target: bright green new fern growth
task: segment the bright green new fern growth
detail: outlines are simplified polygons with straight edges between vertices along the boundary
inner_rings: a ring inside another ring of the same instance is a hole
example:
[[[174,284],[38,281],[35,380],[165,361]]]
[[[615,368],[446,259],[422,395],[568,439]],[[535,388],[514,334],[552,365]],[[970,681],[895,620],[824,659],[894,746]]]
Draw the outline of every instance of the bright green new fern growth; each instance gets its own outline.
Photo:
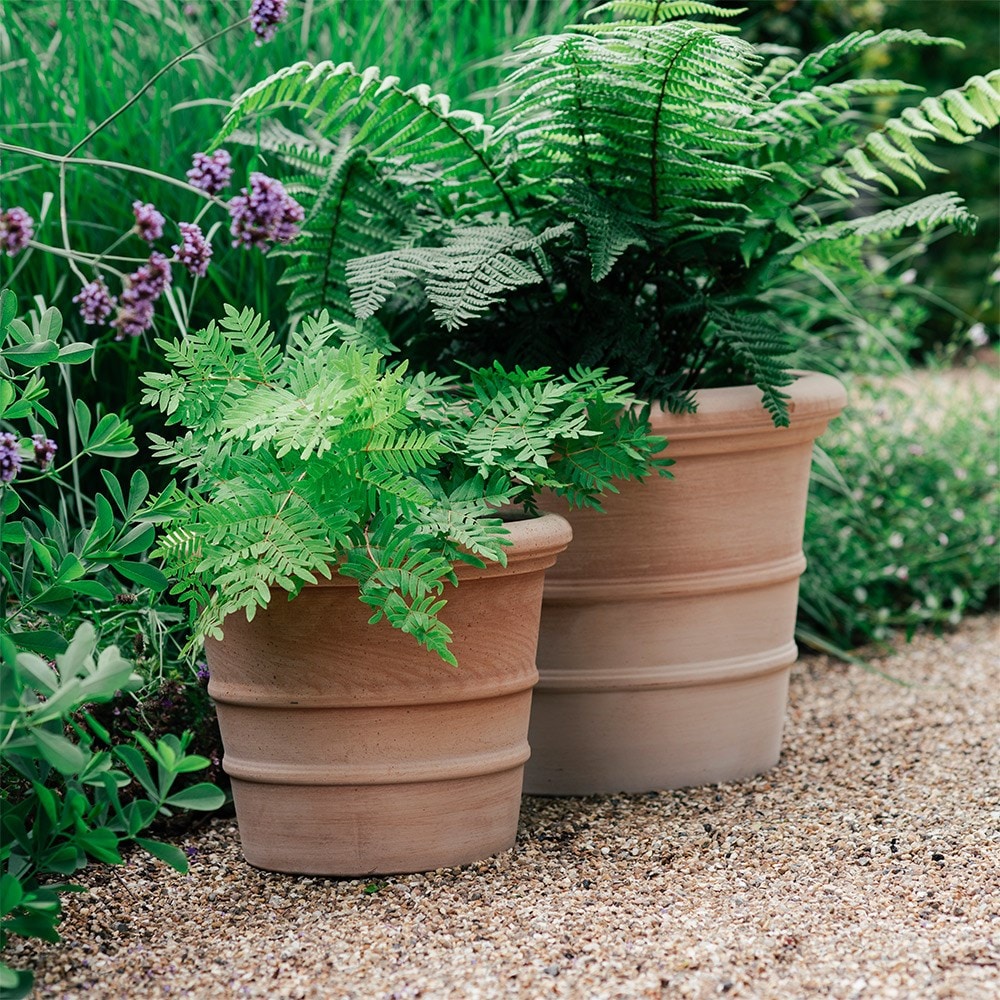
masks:
[[[525,504],[532,513],[534,492],[545,487],[577,504],[595,506],[615,478],[642,477],[651,466],[665,473],[666,462],[651,459],[664,443],[647,435],[644,415],[633,408],[619,421],[619,410],[635,407],[628,383],[599,371],[579,369],[568,379],[540,370],[470,369],[461,383],[433,376],[408,376],[405,363],[387,368],[380,355],[337,342],[345,331],[325,313],[305,320],[281,350],[257,314],[230,308],[222,321],[177,343],[160,342],[173,373],[145,375],[145,399],[188,430],[173,441],[154,435],[154,453],[191,479],[186,497],[174,487],[156,501],[157,513],[174,519],[157,549],[178,581],[173,590],[190,603],[197,621],[197,637],[220,636],[226,615],[243,611],[250,620],[278,588],[294,596],[304,585],[336,571],[358,580],[360,599],[374,610],[373,622],[383,617],[450,662],[450,629],[440,620],[445,582],[455,582],[455,562],[504,561],[508,535],[499,512],[507,505]]]

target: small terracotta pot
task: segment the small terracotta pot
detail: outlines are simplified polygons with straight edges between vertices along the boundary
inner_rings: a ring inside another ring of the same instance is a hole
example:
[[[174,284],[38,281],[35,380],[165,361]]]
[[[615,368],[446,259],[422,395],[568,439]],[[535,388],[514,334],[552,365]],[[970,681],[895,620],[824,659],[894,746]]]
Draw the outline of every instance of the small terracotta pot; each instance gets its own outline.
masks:
[[[516,837],[532,690],[537,678],[535,658],[544,572],[571,540],[571,528],[562,517],[546,515],[508,524],[513,538],[506,566],[458,567],[459,588],[448,587],[442,619],[451,627],[459,668],[450,667],[384,621],[369,625],[370,610],[358,600],[357,582],[341,576],[307,587],[290,603],[280,591],[251,624],[238,614],[226,619],[224,640],[206,644],[211,676],[209,691],[216,703],[225,752],[223,766],[231,778],[243,851],[249,864],[275,871],[332,875],[414,872],[473,862],[513,846]]]
[[[843,386],[830,376],[805,373],[785,390],[790,396],[791,427],[776,429],[752,386],[699,391],[695,414],[675,415],[653,410],[653,430],[669,439],[665,454],[675,459],[673,478],[623,484],[620,494],[607,497],[602,515],[589,510],[565,512],[573,526],[574,541],[546,581],[538,657],[540,680],[535,692],[529,739],[533,753],[524,778],[526,792],[556,795],[655,790],[734,780],[768,770],[779,758],[789,673],[798,653],[794,641],[799,576],[805,567],[802,538],[813,442],[847,403]],[[548,509],[561,510],[556,502],[543,501]]]

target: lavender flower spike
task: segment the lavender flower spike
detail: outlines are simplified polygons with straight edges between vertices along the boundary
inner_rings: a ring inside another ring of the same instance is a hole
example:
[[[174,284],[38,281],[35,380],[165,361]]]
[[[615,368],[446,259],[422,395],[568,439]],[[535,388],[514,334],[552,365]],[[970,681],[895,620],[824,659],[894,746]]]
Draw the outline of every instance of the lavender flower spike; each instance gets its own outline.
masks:
[[[258,46],[270,41],[275,35],[278,24],[285,20],[287,16],[287,0],[252,0],[249,17],[252,30],[258,36],[255,42]]]
[[[181,222],[178,226],[182,236],[182,244],[171,247],[177,259],[193,277],[204,277],[214,250],[204,236],[201,229],[197,224]]]
[[[98,277],[84,286],[78,294],[71,300],[80,305],[80,312],[86,325],[104,325],[117,305],[117,300],[110,293],[102,277]]]
[[[16,206],[4,211],[0,211],[0,248],[4,249],[7,255],[12,257],[25,248],[34,235],[34,220],[23,208]]]
[[[133,202],[132,208],[136,220],[135,231],[138,236],[147,242],[151,243],[163,236],[164,216],[150,203],[144,204],[137,200]]]
[[[121,304],[117,315],[111,326],[119,330],[116,339],[121,340],[126,336],[137,337],[152,326],[154,311],[154,303],[171,284],[172,276],[167,258],[161,253],[153,251],[148,261],[125,278],[125,287],[121,296]]]
[[[20,471],[22,462],[19,450],[19,439],[12,433],[0,433],[0,483],[10,483]]]
[[[41,471],[45,471],[53,461],[55,454],[58,449],[56,444],[53,440],[46,438],[42,433],[37,433],[32,436],[32,441],[34,449],[35,460]]]
[[[304,211],[301,205],[289,196],[280,182],[261,173],[255,172],[250,175],[250,192],[245,188],[229,201],[228,208],[232,218],[231,231],[234,246],[256,247],[264,251],[268,250],[271,243],[288,243],[299,234],[299,224],[304,218]]]
[[[190,184],[212,195],[216,195],[229,186],[233,172],[231,165],[231,155],[225,149],[219,149],[210,155],[200,152],[194,154],[192,168],[187,171],[186,175]]]

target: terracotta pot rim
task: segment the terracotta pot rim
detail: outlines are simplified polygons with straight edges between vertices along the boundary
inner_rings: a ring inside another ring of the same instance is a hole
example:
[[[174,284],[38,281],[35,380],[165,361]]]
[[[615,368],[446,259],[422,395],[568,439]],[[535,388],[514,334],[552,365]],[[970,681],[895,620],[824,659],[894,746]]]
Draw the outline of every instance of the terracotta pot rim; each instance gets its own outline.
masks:
[[[558,514],[543,511],[536,517],[505,521],[504,525],[510,534],[513,543],[506,547],[507,565],[488,562],[484,568],[458,563],[455,568],[459,580],[503,575],[513,572],[528,571],[540,562],[551,563],[559,553],[565,550],[572,538],[572,528],[567,519]],[[315,584],[307,584],[305,589],[316,587],[334,587],[357,588],[357,580],[340,574],[334,568],[330,580],[319,575]]]
[[[651,419],[658,425],[667,424],[676,429],[695,428],[705,425],[721,426],[734,420],[741,426],[773,427],[771,416],[762,406],[762,392],[754,385],[743,385],[701,389],[694,393],[697,408],[696,412],[676,414],[664,410],[655,402],[651,409]],[[805,420],[828,420],[841,411],[847,403],[847,393],[842,383],[831,375],[818,372],[798,371],[793,373],[795,381],[780,390],[788,396],[792,424]]]

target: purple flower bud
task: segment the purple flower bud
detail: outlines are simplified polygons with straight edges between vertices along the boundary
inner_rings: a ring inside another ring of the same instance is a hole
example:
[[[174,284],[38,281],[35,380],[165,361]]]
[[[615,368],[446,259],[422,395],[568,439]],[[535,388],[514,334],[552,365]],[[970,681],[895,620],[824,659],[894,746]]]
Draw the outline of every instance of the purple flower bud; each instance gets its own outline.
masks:
[[[133,202],[132,207],[136,222],[134,230],[138,236],[147,242],[151,243],[163,236],[164,219],[163,215],[157,211],[151,203],[144,204],[137,200]]]
[[[203,683],[208,681],[210,678],[210,674],[208,666],[206,662],[199,662],[197,665],[196,677],[198,681]]]
[[[57,449],[56,443],[52,440],[47,438],[41,433],[37,433],[32,436],[32,441],[34,448],[35,460],[42,472],[45,471],[49,466],[53,460]]]
[[[177,259],[188,271],[192,276],[199,277],[205,276],[213,251],[211,245],[205,238],[198,224],[181,222],[178,226],[182,236],[182,244],[171,247]]]
[[[231,155],[225,149],[218,149],[210,156],[201,152],[195,152],[193,159],[193,167],[188,170],[186,175],[191,185],[205,191],[210,195],[214,195],[225,189],[230,183],[233,171],[230,166],[231,162]]]
[[[34,221],[23,208],[15,206],[6,211],[0,212],[0,245],[6,252],[8,256],[13,256],[25,248],[34,235]]]
[[[90,325],[104,325],[116,306],[117,301],[110,293],[102,277],[98,277],[84,286],[78,294],[73,297],[72,301],[79,304],[84,323]]]
[[[19,450],[19,439],[12,433],[0,433],[0,483],[10,483],[20,471],[22,462]]]
[[[280,182],[261,173],[255,172],[250,175],[250,192],[245,188],[227,204],[232,218],[231,231],[233,238],[232,246],[253,246],[266,251],[271,243],[288,243],[299,234],[299,224],[304,218],[304,211],[301,205],[289,196]]]
[[[250,22],[253,32],[258,36],[255,44],[259,46],[273,38],[279,23],[287,18],[287,0],[252,0],[250,8]]]
[[[126,277],[117,316],[111,325],[119,331],[115,339],[120,340],[127,336],[137,337],[152,326],[154,312],[154,303],[171,284],[172,276],[167,258],[161,253],[154,251],[147,262]]]

